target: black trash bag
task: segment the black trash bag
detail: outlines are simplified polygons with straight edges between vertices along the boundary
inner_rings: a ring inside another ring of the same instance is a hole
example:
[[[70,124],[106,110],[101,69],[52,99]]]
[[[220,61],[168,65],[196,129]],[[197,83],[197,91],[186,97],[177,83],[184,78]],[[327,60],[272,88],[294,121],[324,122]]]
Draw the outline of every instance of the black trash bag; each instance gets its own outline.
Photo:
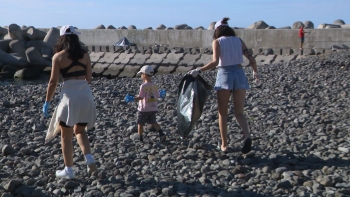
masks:
[[[199,74],[195,78],[190,75],[185,75],[182,79],[179,85],[177,107],[177,124],[178,128],[177,132],[182,138],[186,138],[196,124],[200,117],[203,111],[203,108],[212,88]]]

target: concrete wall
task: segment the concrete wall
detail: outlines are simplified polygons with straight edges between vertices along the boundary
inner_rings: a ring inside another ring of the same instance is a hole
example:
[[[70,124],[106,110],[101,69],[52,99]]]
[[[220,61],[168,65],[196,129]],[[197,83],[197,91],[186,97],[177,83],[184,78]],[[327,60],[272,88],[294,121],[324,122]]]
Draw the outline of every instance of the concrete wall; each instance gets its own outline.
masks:
[[[79,36],[81,41],[88,46],[111,46],[122,38],[127,37],[129,41],[139,46],[153,46],[156,44],[160,44],[172,47],[190,47],[207,48],[211,49],[213,30],[127,30],[105,29],[78,29],[82,34]],[[298,37],[298,30],[292,29],[235,29],[236,35],[244,41],[248,47],[254,50],[263,50],[268,48],[277,49],[288,49],[299,50],[300,39]],[[303,48],[308,49],[323,49],[330,50],[335,45],[346,50],[350,48],[350,29],[338,29],[308,29],[304,30],[311,33],[305,34],[305,42]],[[6,36],[3,35],[0,39],[8,39],[8,35]],[[46,32],[50,29],[39,29]]]
[[[105,46],[112,45],[123,37],[127,37],[129,41],[134,43],[139,46],[151,46],[155,44],[164,44],[170,47],[188,47],[211,48],[213,30],[126,30],[105,29],[101,30],[78,30],[83,33],[80,36],[81,41],[87,45],[96,45]],[[253,29],[235,29],[236,34],[244,41],[249,48],[256,49],[276,48],[287,49],[299,49],[300,40],[298,37],[298,30],[284,29],[255,30]],[[311,33],[305,34],[305,39],[304,48],[330,49],[334,45],[347,49],[350,48],[350,29],[311,29],[313,30],[305,30]]]

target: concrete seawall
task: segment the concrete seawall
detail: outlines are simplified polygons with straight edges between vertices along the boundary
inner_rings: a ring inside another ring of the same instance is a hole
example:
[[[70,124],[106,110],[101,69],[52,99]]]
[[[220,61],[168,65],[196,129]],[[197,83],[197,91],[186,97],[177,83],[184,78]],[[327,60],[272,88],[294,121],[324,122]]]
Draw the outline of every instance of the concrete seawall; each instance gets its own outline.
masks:
[[[171,47],[190,47],[207,48],[211,49],[213,30],[121,30],[109,29],[83,30],[82,28],[80,37],[81,41],[88,46],[111,46],[125,36],[131,42],[139,46],[154,46],[155,44],[168,46]],[[244,29],[235,29],[237,36],[241,38],[246,44],[250,48],[255,52],[269,48],[276,49],[273,51],[278,51],[283,50],[285,54],[288,54],[290,50],[298,51],[300,40],[298,37],[298,30],[286,29],[270,29],[266,30]],[[310,32],[305,35],[304,49],[329,50],[333,47],[338,47],[344,49],[350,49],[350,29],[306,29],[305,31]]]
[[[81,41],[89,50],[92,62],[94,76],[115,77],[134,77],[142,65],[149,64],[154,66],[157,74],[161,74],[185,72],[199,66],[202,66],[212,60],[211,49],[213,30],[127,30],[105,29],[95,29],[91,30],[83,29],[78,29],[83,34],[79,35]],[[297,29],[235,29],[237,36],[241,38],[252,52],[257,61],[258,65],[288,62],[300,58],[304,55],[325,53],[334,50],[349,50],[350,42],[350,29],[336,29],[308,29],[305,38],[304,48],[301,52],[299,48],[300,40]],[[46,45],[41,46],[30,60],[31,64],[35,65],[39,63],[47,66],[47,71],[50,70],[50,56],[47,55],[46,50],[52,49],[45,46],[55,44],[58,35],[58,29],[53,28],[51,29],[39,29],[39,33],[43,35]],[[14,40],[11,48],[9,44],[11,40],[8,35],[4,35],[0,40],[2,40],[4,50],[3,56],[11,60],[15,59],[9,54],[16,54],[15,51],[33,51],[35,47],[26,48],[26,45],[19,49],[13,45],[20,41]],[[114,47],[113,45],[124,37],[137,46]],[[0,59],[0,66],[8,65],[15,66],[18,61],[9,61],[2,63]],[[248,61],[245,58],[243,65],[247,65]],[[38,44],[42,44],[41,40],[36,40]],[[26,43],[28,40],[22,40],[21,43]],[[54,29],[55,33],[47,33]],[[16,32],[23,36],[23,32]],[[44,50],[45,54],[41,54]]]

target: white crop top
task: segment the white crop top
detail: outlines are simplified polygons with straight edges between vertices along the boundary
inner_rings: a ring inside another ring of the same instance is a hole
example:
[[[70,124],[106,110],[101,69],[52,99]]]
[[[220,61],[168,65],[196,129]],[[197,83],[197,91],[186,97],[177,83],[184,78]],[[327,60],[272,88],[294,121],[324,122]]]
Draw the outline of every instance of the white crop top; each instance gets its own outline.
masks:
[[[243,59],[242,44],[241,40],[239,38],[232,36],[228,37],[221,37],[217,39],[220,45],[220,49],[221,53],[219,60],[219,63],[217,67],[229,66],[243,63]]]

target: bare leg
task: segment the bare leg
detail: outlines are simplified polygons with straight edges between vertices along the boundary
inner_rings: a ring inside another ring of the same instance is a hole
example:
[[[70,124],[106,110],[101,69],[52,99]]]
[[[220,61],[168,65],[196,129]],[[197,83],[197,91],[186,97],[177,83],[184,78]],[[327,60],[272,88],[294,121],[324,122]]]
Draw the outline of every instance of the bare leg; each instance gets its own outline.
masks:
[[[89,141],[88,136],[85,129],[87,127],[85,126],[74,125],[74,132],[76,136],[77,140],[78,143],[85,157],[87,164],[87,171],[90,175],[93,172],[97,171],[97,167],[94,160],[92,155],[91,154],[90,142]]]
[[[229,90],[218,90],[217,93],[218,110],[219,114],[219,127],[222,141],[221,148],[222,151],[226,151],[227,149],[228,144],[227,143],[227,127],[228,111],[228,107],[229,99],[231,95],[231,91]]]
[[[153,123],[152,125],[157,131],[161,129],[160,125],[157,123]]]
[[[73,147],[72,143],[73,133],[73,128],[69,127],[64,127],[60,126],[61,128],[61,140],[62,152],[65,165],[65,166],[69,167],[73,167]]]
[[[141,136],[143,133],[143,125],[139,124],[138,125],[138,134]]]
[[[245,138],[250,138],[250,132],[248,126],[248,124],[246,118],[243,113],[244,109],[244,104],[245,100],[246,90],[242,89],[244,90],[235,90],[233,93],[234,109],[234,113],[237,121],[244,133]]]
[[[78,143],[84,155],[89,154],[91,154],[90,143],[87,134],[85,130],[86,126],[82,126],[76,125],[74,127],[74,132],[76,136],[77,140]]]

